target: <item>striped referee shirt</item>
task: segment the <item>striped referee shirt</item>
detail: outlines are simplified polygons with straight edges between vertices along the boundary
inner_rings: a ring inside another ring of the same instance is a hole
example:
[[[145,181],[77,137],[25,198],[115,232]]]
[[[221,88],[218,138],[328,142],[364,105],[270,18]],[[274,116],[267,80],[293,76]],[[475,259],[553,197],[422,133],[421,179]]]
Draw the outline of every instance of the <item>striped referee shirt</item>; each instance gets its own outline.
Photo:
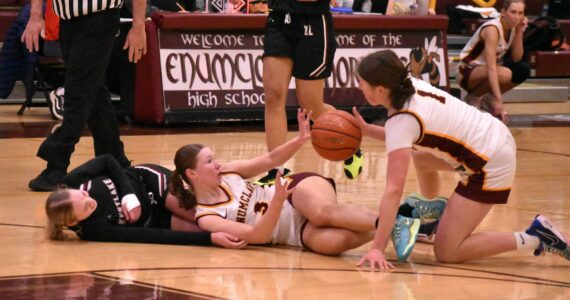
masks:
[[[88,15],[100,11],[116,8],[120,8],[123,4],[123,0],[53,0],[53,7],[55,12],[61,19],[68,20],[73,18]]]

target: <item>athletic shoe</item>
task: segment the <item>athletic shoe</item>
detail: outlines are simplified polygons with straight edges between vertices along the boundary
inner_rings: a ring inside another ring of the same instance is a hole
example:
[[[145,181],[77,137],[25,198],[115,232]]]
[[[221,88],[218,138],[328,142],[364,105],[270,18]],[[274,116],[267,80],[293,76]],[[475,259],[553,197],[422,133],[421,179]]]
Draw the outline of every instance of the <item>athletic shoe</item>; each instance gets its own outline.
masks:
[[[268,171],[267,175],[266,175],[255,182],[253,183],[260,185],[274,185],[278,170],[279,169],[275,168],[269,171]],[[291,175],[292,171],[287,168],[283,168],[283,172],[282,176],[285,177]]]
[[[405,203],[409,205],[413,208],[412,213],[412,218],[417,218],[423,221],[427,219],[439,219],[443,213],[447,204],[447,198],[441,197],[437,197],[433,199],[429,199],[421,195],[422,194],[413,193],[408,195],[405,199]]]
[[[423,233],[418,233],[417,238],[417,242],[425,243],[429,244],[433,244],[435,240],[435,233],[429,234],[430,235]]]
[[[29,182],[29,188],[35,191],[56,191],[59,185],[63,184],[63,177],[66,175],[62,172],[57,170],[51,170],[46,168],[45,170],[40,173],[37,177]]]
[[[49,93],[49,106],[50,112],[54,118],[59,120],[63,120],[64,104],[63,88],[59,88],[54,90]]]
[[[407,259],[411,253],[415,244],[420,226],[420,219],[415,219],[409,218],[398,215],[397,219],[392,232],[392,240],[397,256],[398,261],[402,262],[407,261]]]
[[[554,225],[543,215],[537,215],[525,233],[538,237],[541,241],[539,247],[534,252],[535,256],[541,255],[544,250],[548,253],[556,254],[570,261],[570,250],[564,236],[558,228]]]
[[[362,151],[359,148],[353,155],[353,156],[348,159],[344,161],[344,172],[347,178],[351,179],[355,179],[357,177],[362,173],[363,157]]]

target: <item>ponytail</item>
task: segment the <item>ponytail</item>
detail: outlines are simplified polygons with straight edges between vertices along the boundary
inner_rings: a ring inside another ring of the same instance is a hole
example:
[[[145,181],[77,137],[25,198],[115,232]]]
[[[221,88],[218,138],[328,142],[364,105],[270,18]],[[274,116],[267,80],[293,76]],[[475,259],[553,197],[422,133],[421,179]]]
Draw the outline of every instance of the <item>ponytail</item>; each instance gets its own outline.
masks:
[[[182,178],[183,175],[181,175],[176,171],[171,173],[169,180],[169,192],[176,197],[178,202],[179,206],[187,210],[191,209],[195,207],[197,203],[197,201],[190,187]]]
[[[411,95],[415,94],[415,89],[412,81],[408,74],[410,74],[409,69],[409,64],[404,67],[402,74],[400,76],[400,85],[392,91],[391,89],[391,93],[392,105],[398,110],[402,109],[405,103],[410,97]]]
[[[71,204],[69,191],[64,187],[62,187],[49,195],[46,201],[45,210],[48,218],[47,231],[47,237],[52,240],[64,240],[66,237],[63,230],[66,225],[74,223],[76,219],[73,213],[73,209]]]
[[[197,162],[197,155],[205,146],[198,144],[189,144],[178,149],[174,157],[175,171],[170,175],[169,192],[177,198],[180,206],[188,210],[194,208],[197,203],[191,184],[185,176],[185,171],[188,169],[195,169]]]

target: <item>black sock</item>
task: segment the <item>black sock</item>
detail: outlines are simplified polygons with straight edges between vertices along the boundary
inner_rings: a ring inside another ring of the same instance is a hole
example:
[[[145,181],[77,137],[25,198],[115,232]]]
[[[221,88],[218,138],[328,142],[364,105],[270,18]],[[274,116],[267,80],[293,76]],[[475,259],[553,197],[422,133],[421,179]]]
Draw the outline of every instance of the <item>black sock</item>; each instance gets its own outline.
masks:
[[[429,223],[423,224],[422,223],[419,229],[419,233],[428,235],[435,234],[437,229],[438,223],[439,225],[439,220],[434,221]]]
[[[403,216],[406,217],[412,217],[412,212],[414,208],[408,204],[407,203],[403,203],[405,204],[400,205],[398,212],[398,214]]]

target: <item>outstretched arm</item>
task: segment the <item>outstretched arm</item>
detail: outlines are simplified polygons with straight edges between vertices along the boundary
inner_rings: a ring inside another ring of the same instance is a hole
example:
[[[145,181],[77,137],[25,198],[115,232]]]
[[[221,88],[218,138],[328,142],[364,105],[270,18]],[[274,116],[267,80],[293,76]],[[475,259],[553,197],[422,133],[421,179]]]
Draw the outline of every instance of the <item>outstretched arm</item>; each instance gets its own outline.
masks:
[[[260,174],[278,166],[282,165],[293,156],[310,137],[310,125],[309,121],[313,112],[306,113],[306,111],[299,109],[297,115],[299,127],[299,133],[297,137],[290,140],[268,153],[251,159],[234,161],[226,163],[222,166],[222,172],[235,172],[247,179]]]
[[[388,153],[387,181],[386,186],[380,205],[379,222],[371,249],[358,261],[358,267],[368,263],[372,269],[378,268],[382,270],[394,268],[392,264],[387,261],[385,257],[385,249],[394,226],[398,209],[398,205],[403,192],[404,185],[411,157],[412,148],[402,148]]]

